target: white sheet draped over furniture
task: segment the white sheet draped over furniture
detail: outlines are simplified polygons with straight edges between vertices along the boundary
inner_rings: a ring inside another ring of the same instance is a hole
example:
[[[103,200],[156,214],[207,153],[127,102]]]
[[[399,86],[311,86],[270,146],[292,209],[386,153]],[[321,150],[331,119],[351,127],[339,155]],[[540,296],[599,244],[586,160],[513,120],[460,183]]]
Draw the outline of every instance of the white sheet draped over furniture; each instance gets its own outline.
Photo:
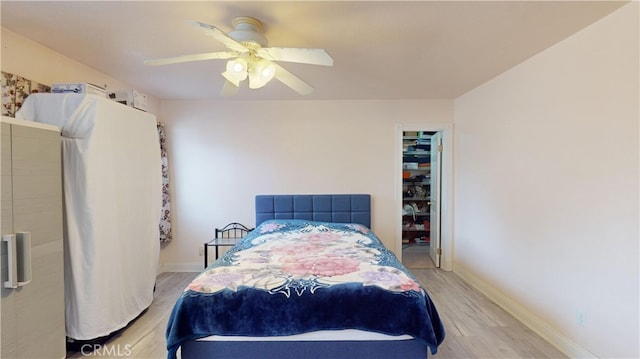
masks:
[[[66,331],[69,338],[80,340],[95,339],[109,334],[124,327],[151,304],[159,257],[159,221],[161,209],[161,160],[155,116],[94,95],[68,94],[31,94],[15,117],[56,125],[61,128],[62,136],[63,176],[65,208],[65,265]]]

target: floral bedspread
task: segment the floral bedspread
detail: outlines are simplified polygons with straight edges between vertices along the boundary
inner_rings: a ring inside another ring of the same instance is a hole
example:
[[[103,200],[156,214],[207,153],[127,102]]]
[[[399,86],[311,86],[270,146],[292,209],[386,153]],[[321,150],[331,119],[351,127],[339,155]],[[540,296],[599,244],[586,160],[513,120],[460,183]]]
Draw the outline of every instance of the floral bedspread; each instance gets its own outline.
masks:
[[[170,357],[174,357],[180,342],[213,335],[268,336],[285,336],[319,330],[344,329],[358,329],[393,335],[409,334],[424,341],[434,355],[444,336],[444,330],[435,307],[425,291],[413,276],[366,226],[355,224],[343,224],[294,220],[273,220],[264,222],[191,282],[178,300],[171,315],[167,330],[167,346]]]

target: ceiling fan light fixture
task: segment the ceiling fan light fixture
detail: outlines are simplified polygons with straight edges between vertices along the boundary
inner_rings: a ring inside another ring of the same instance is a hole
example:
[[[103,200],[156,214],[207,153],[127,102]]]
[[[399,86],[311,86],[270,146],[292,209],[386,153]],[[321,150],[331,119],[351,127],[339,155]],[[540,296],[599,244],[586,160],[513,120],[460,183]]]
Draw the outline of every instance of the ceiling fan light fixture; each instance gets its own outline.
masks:
[[[234,77],[234,76],[227,71],[224,72],[220,74],[228,81],[237,87],[239,87],[240,81],[235,78]]]
[[[276,70],[274,65],[272,64],[268,64],[262,68],[260,72],[261,77],[267,81],[269,81],[274,77]]]
[[[246,46],[252,43],[256,44],[260,47],[268,47],[268,42],[266,38],[262,33],[263,25],[260,21],[252,17],[242,16],[234,19],[232,22],[234,29],[228,33],[229,37]]]
[[[246,60],[242,58],[236,58],[238,59],[228,60],[226,67],[226,71],[222,73],[223,77],[236,86],[239,86],[239,83],[247,78],[248,73],[247,72],[248,65]]]
[[[231,72],[236,73],[241,73],[245,71],[244,67],[242,64],[235,61],[232,61],[231,64]]]
[[[252,89],[256,89],[265,86],[268,82],[272,80],[275,75],[276,69],[275,65],[268,61],[264,60],[260,60],[255,62],[249,72],[249,87]]]
[[[247,76],[247,71],[248,65],[247,61],[243,58],[238,58],[236,59],[230,60],[227,62],[226,69],[229,73],[236,75],[240,81],[244,80]]]
[[[248,78],[249,82],[249,88],[254,89],[261,88],[274,78],[285,85],[302,95],[307,95],[313,92],[313,88],[308,84],[279,65],[278,61],[328,66],[333,66],[333,59],[324,49],[314,48],[269,47],[266,37],[262,34],[263,28],[263,23],[252,17],[242,16],[234,19],[232,23],[234,29],[227,33],[214,26],[196,21],[189,22],[224,45],[228,50],[224,51],[195,54],[145,61],[146,65],[163,65],[194,61],[217,59],[227,59],[226,70],[220,74],[226,79],[224,87],[225,94],[237,93],[240,83]]]

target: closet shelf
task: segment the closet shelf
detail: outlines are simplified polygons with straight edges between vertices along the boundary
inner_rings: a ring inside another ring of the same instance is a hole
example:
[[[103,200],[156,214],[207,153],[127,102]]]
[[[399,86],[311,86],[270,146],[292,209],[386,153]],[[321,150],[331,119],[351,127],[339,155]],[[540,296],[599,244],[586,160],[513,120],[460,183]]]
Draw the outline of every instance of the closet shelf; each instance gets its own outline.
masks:
[[[409,243],[414,241],[420,244],[419,240],[430,237],[430,213],[431,169],[430,165],[431,155],[431,143],[430,139],[431,133],[425,132],[419,132],[405,131],[403,134],[403,141],[402,164],[403,170],[402,188],[403,192],[402,197],[403,206],[402,223],[402,239],[403,243]],[[408,205],[415,209],[415,212],[410,210],[403,210]],[[423,241],[424,244],[429,241]]]
[[[430,185],[430,181],[422,181],[416,182],[409,179],[404,179],[403,184],[408,185]]]

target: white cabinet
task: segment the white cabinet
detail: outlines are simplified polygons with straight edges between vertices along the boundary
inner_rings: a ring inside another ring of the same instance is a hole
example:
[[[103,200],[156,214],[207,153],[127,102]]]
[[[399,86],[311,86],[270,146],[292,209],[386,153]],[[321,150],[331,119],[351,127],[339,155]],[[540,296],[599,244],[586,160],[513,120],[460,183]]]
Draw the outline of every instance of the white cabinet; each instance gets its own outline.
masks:
[[[0,358],[64,358],[66,354],[65,343],[65,320],[62,201],[60,132],[56,127],[3,117],[1,124],[1,232],[4,238],[9,239],[11,234],[27,232],[26,236],[17,235],[17,254],[12,253],[9,243],[2,241],[0,263],[1,278],[0,323]],[[16,262],[12,269],[17,270],[17,276],[22,283],[14,284],[15,288],[9,288],[9,265]],[[30,248],[21,248],[22,237],[30,237]],[[30,257],[30,276],[24,265]]]

